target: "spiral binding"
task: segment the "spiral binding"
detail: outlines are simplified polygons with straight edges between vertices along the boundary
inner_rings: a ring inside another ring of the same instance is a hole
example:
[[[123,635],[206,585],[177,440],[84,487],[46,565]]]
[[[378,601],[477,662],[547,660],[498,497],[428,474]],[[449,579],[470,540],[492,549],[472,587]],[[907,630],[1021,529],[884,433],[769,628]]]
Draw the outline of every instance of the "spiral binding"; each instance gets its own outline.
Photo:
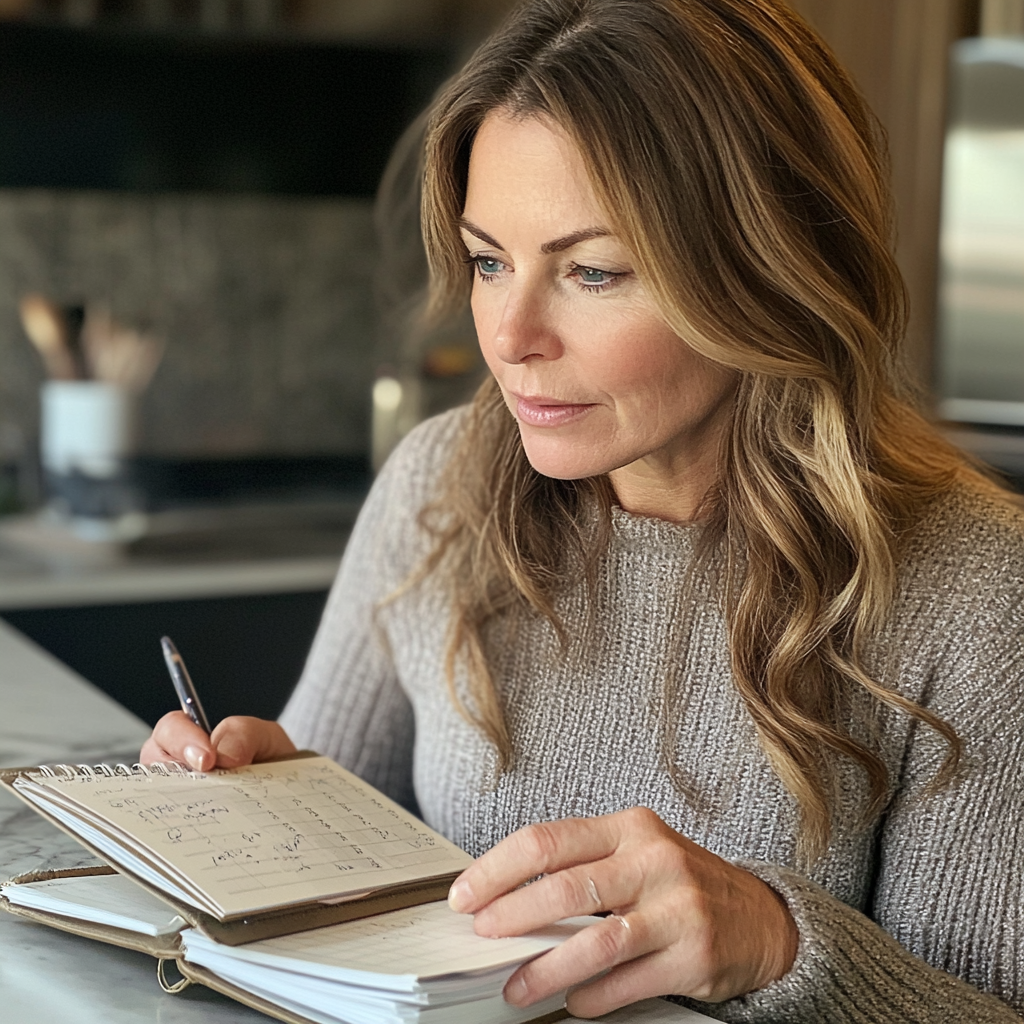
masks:
[[[129,765],[123,761],[114,765],[104,764],[70,764],[40,765],[30,774],[47,779],[64,780],[87,778],[107,778],[141,776],[155,776],[170,777],[176,775],[182,777],[196,777],[197,773],[177,762],[158,762],[148,765],[139,762]]]

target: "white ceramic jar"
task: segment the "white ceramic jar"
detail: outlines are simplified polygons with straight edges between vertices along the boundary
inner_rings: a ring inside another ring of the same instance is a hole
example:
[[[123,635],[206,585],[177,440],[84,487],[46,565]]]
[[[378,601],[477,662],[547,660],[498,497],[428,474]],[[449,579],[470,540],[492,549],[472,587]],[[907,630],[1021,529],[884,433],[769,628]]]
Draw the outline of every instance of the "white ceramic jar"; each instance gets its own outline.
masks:
[[[133,453],[135,438],[135,396],[116,385],[101,381],[68,381],[52,380],[43,384],[41,394],[41,458],[44,470],[62,476],[76,471],[93,478],[106,479],[116,476],[121,470],[122,460]]]

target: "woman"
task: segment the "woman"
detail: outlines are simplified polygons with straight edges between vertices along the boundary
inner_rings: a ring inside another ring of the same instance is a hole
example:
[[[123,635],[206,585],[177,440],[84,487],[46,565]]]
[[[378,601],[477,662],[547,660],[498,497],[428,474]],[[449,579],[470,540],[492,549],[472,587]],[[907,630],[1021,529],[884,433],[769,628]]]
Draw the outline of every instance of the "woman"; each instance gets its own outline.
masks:
[[[507,984],[506,999],[525,1006],[572,984],[571,1011],[590,1017],[649,995],[676,994],[723,1021],[1012,1022],[1024,1005],[1021,876],[1024,516],[914,413],[899,367],[905,313],[874,122],[828,51],[780,0],[531,0],[472,60],[434,105],[424,159],[424,227],[435,315],[470,301],[490,377],[471,406],[427,422],[407,438],[377,480],[354,533],[305,674],[279,724],[228,718],[207,741],[179,713],[163,719],[141,756],[229,766],[307,746],[335,756],[480,858],[453,886],[450,901],[485,935],[513,934],[571,914],[612,912],[565,945],[521,968]]]

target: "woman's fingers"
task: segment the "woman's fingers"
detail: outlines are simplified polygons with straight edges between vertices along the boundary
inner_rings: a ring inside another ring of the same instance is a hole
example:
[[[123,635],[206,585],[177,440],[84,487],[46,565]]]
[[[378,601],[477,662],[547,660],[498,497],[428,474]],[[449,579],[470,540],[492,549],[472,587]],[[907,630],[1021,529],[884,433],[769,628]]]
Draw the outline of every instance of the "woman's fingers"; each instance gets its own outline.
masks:
[[[676,983],[677,966],[671,951],[661,950],[621,964],[606,974],[575,989],[568,994],[566,1008],[570,1014],[585,1018],[599,1017],[621,1007],[648,998],[653,994],[671,991]]]
[[[474,928],[477,934],[492,937],[518,935],[567,917],[595,914],[601,911],[632,907],[645,881],[635,858],[612,856],[597,861],[549,874],[494,900],[475,915]]]
[[[678,834],[648,809],[636,808],[597,819],[564,821],[526,828],[506,839],[464,872],[454,885],[450,899],[454,909],[474,911],[476,933],[495,936],[519,934],[567,916],[611,910],[614,915],[589,926],[561,946],[521,967],[510,979],[504,991],[507,1001],[524,1007],[580,983],[568,1002],[571,1011],[583,1017],[597,1016],[647,996],[674,992],[716,1002],[759,989],[788,972],[795,956],[800,934],[783,900],[760,879]],[[521,883],[542,876],[527,886]]]
[[[143,764],[155,762],[147,750],[151,742],[164,753],[157,760],[171,760],[185,763],[195,770],[208,770],[216,764],[217,759],[216,748],[203,730],[192,722],[183,711],[174,711],[163,716],[156,725],[152,735],[140,755]]]
[[[247,716],[231,716],[221,721],[214,729],[210,738],[217,752],[217,767],[235,767],[265,760],[295,752],[294,746],[283,729],[278,723]]]
[[[651,930],[648,918],[638,914],[612,915],[586,928],[558,947],[524,965],[507,982],[504,992],[505,1000],[517,1006],[526,1006],[590,979],[621,964],[649,954],[662,947],[667,937]]]
[[[141,749],[139,757],[139,762],[146,765],[162,762],[167,762],[175,760],[172,756],[153,740],[152,735],[146,742]]]
[[[245,716],[232,716],[221,721],[209,737],[180,710],[163,716],[139,754],[142,763],[153,763],[157,761],[176,761],[184,763],[195,770],[206,771],[216,767],[235,767],[294,753],[296,748],[278,723]]]
[[[517,831],[503,840],[477,860],[454,882],[449,895],[449,904],[459,913],[475,913],[500,896],[511,891],[529,879],[577,865],[604,859],[615,851],[621,839],[624,815],[630,812],[587,819],[569,819],[532,825]],[[591,909],[574,911],[578,913],[590,913],[599,908],[592,904]],[[548,917],[547,923],[558,918]]]

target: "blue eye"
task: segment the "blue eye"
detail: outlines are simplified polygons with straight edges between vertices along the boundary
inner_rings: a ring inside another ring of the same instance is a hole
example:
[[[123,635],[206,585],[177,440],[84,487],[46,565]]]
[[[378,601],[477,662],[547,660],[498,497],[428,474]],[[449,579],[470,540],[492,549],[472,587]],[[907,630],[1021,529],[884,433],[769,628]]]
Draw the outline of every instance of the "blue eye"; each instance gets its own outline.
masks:
[[[596,268],[575,264],[571,267],[570,275],[575,281],[578,287],[585,292],[594,293],[601,292],[617,285],[624,277],[628,276],[627,272],[619,272],[607,271]]]
[[[485,282],[491,281],[498,277],[506,268],[505,264],[497,258],[483,255],[467,256],[465,262],[475,268],[475,276]]]

